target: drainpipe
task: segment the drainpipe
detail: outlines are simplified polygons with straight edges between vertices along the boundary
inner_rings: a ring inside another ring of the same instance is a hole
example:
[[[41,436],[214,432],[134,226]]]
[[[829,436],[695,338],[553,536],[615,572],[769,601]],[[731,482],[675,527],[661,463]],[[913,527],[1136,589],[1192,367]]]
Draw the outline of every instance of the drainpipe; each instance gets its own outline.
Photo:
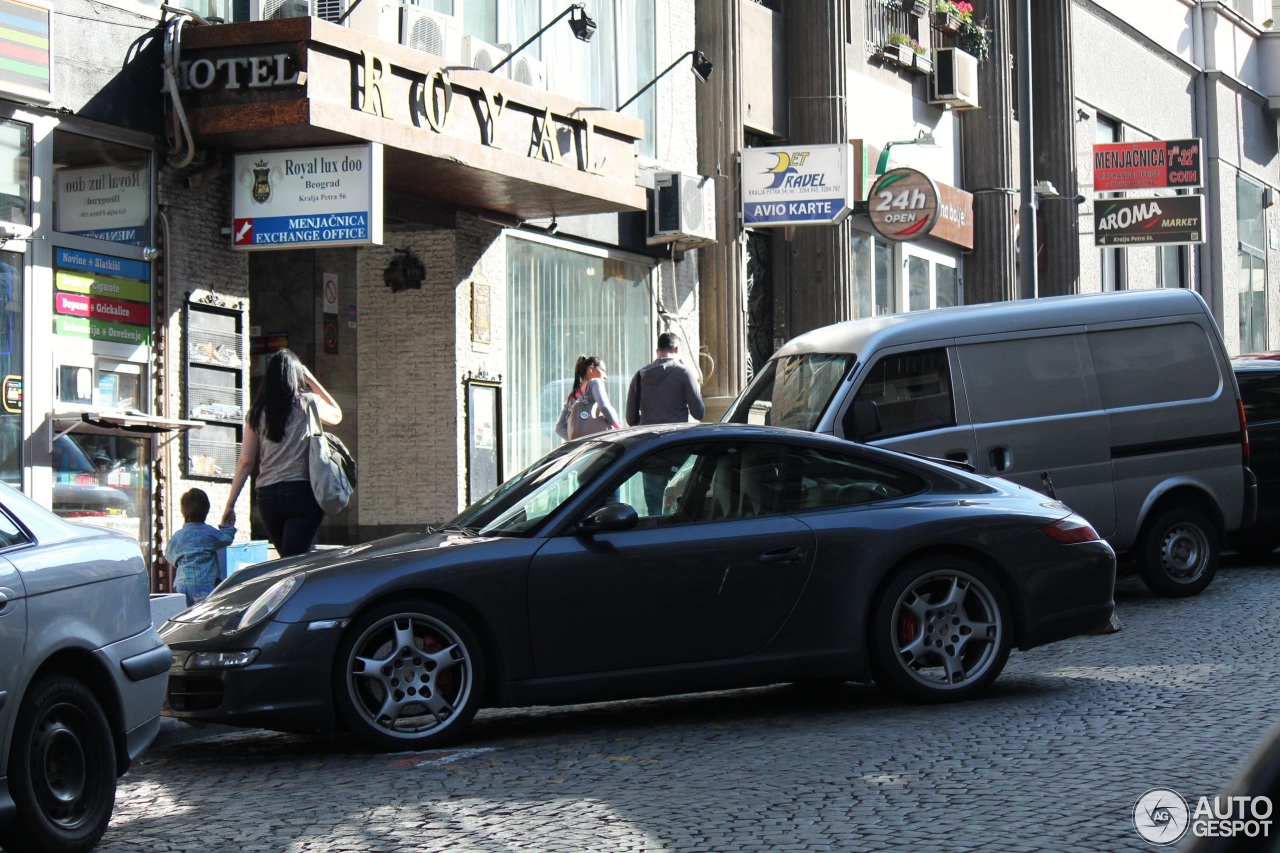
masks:
[[[1194,81],[1195,117],[1195,133],[1203,142],[1206,202],[1206,213],[1203,231],[1205,243],[1197,253],[1197,282],[1200,290],[1220,326],[1223,326],[1225,314],[1224,294],[1218,284],[1213,271],[1223,269],[1223,247],[1216,235],[1220,232],[1222,188],[1218,179],[1219,150],[1217,134],[1213,130],[1216,125],[1217,112],[1208,96],[1209,75],[1208,56],[1205,41],[1203,0],[1198,0],[1192,11],[1193,63],[1196,68]]]

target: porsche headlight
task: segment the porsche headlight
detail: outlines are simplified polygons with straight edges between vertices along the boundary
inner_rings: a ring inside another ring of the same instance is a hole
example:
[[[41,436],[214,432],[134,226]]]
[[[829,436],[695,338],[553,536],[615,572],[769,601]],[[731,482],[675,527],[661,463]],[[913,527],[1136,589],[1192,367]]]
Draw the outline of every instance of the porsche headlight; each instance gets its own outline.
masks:
[[[257,598],[242,615],[234,630],[240,632],[256,625],[274,614],[301,585],[306,575],[301,572],[277,581]]]

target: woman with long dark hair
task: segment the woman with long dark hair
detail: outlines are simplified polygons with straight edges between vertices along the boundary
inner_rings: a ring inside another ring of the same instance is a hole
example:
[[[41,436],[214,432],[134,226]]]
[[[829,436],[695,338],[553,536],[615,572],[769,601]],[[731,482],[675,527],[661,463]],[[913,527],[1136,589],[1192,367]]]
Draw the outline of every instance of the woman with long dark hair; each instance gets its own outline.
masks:
[[[568,440],[608,429],[620,429],[620,417],[611,404],[605,387],[606,369],[603,360],[598,356],[582,356],[576,360],[573,387],[563,406],[555,431],[560,438]],[[589,406],[584,405],[575,409],[575,403],[584,397]],[[576,410],[582,416],[577,419],[573,416]]]
[[[245,434],[222,521],[225,526],[235,523],[235,504],[246,481],[256,466],[258,470],[254,484],[258,509],[270,541],[281,558],[311,551],[324,514],[313,494],[310,481],[307,428],[309,403],[315,402],[321,421],[327,425],[339,424],[342,418],[341,407],[290,349],[275,351],[269,360],[263,383],[246,419]]]

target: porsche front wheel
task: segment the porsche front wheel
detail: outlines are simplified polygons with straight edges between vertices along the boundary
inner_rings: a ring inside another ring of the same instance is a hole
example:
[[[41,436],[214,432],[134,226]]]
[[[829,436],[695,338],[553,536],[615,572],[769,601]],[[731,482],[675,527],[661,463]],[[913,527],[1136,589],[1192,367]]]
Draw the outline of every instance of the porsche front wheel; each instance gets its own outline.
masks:
[[[340,645],[335,667],[335,700],[340,717],[357,736],[378,749],[426,749],[456,738],[477,712],[483,688],[483,658],[478,640],[464,621],[447,609],[428,601],[389,604],[371,611],[353,623]]]

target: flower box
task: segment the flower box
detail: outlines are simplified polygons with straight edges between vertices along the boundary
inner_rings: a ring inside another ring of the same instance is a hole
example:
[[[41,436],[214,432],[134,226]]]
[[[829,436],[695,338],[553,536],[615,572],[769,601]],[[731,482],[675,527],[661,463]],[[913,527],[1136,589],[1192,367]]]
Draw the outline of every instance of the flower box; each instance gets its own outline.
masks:
[[[909,68],[914,67],[914,59],[916,55],[913,49],[910,45],[884,45],[881,49],[882,56],[887,60]]]
[[[927,0],[912,0],[908,3],[904,3],[907,7],[910,14],[921,17],[928,16],[930,4]]]
[[[961,20],[958,15],[948,12],[935,12],[933,15],[933,24],[936,29],[946,33],[955,34],[960,31],[961,24]]]
[[[916,53],[914,56],[914,66],[917,71],[925,74],[932,73],[933,65],[930,55]]]

